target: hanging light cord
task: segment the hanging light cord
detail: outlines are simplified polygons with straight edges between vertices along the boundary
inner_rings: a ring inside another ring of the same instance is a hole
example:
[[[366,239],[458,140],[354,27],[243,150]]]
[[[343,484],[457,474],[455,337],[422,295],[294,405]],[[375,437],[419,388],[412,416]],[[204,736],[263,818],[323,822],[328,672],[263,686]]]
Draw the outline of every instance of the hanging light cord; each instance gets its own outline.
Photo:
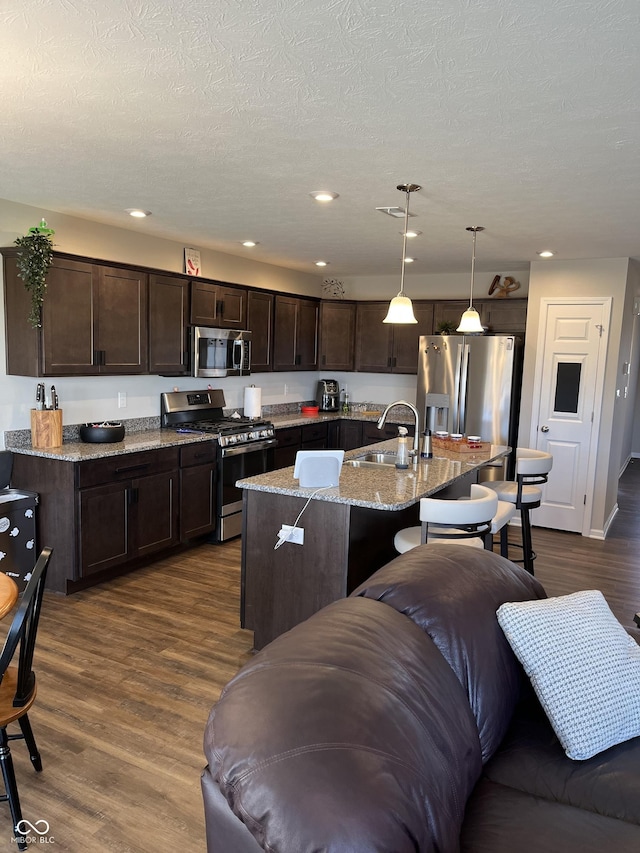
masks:
[[[399,295],[404,297],[404,287],[405,265],[406,251],[407,235],[409,214],[410,184],[406,184],[406,194],[405,215],[404,224],[402,258],[402,261],[400,291]]]
[[[478,231],[483,231],[485,227],[479,226],[466,227],[466,230],[473,232],[473,240],[471,272],[470,291],[470,300],[469,309],[473,309],[473,295],[475,271],[476,249],[476,239]]]

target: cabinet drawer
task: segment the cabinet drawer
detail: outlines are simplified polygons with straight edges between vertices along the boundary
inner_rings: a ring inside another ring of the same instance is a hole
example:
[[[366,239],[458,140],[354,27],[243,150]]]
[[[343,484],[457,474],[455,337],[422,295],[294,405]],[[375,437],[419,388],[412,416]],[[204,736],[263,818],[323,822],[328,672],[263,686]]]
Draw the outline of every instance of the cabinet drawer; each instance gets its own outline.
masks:
[[[216,457],[217,444],[214,440],[208,442],[196,443],[180,448],[180,467],[184,468],[207,463],[215,461]]]
[[[306,425],[302,427],[302,443],[305,444],[308,442],[320,440],[326,440],[328,433],[328,426],[326,422],[322,423],[318,423]]]
[[[78,464],[78,488],[83,488],[100,484],[121,481],[178,468],[179,452],[179,447],[170,447],[156,450],[151,450],[83,462]]]
[[[276,430],[275,434],[277,441],[277,447],[284,447],[299,446],[302,441],[302,429],[299,427],[293,427]]]

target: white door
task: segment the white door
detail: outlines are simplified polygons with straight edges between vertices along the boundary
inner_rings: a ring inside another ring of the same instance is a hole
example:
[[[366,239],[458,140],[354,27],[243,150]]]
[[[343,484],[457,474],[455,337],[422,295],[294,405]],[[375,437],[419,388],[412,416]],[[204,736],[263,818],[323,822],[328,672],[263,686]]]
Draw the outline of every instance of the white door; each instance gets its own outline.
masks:
[[[590,511],[594,485],[596,441],[598,430],[611,300],[542,300],[536,388],[539,401],[537,415],[532,425],[532,447],[553,454],[553,467],[543,491],[543,505],[532,513],[532,524],[551,528],[585,533],[586,509]]]

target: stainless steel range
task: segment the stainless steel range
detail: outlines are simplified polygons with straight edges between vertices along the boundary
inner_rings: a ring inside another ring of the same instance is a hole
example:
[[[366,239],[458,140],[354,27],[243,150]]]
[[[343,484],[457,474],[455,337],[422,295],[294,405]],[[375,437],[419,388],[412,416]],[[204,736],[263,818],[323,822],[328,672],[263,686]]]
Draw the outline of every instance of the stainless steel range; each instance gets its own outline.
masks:
[[[266,420],[249,418],[242,416],[230,417],[224,415],[225,398],[222,389],[167,392],[161,395],[161,427],[178,432],[208,434],[217,443],[216,511],[217,521],[214,541],[221,542],[239,535],[242,531],[242,490],[237,488],[235,484],[239,479],[263,473],[273,468],[276,440],[273,424]]]

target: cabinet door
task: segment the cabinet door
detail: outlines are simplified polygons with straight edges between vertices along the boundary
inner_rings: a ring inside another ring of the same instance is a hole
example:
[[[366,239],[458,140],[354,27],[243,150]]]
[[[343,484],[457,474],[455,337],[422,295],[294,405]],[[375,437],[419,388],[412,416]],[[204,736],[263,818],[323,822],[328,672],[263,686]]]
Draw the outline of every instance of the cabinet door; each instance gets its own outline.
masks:
[[[131,556],[143,556],[170,547],[178,541],[178,472],[174,471],[140,478],[131,482],[130,502],[131,516]]]
[[[438,335],[440,331],[439,326],[443,323],[448,323],[452,325],[454,334],[464,312],[469,306],[469,301],[440,301],[435,304],[434,309],[433,333]]]
[[[504,334],[517,334],[524,335],[526,329],[527,299],[498,298],[491,300],[484,300],[478,307],[483,322],[491,333]]]
[[[301,448],[302,440],[302,429],[299,427],[293,427],[276,430],[276,434],[277,444],[274,455],[274,465],[275,469],[283,468],[294,464],[297,451]]]
[[[311,300],[302,299],[299,300],[296,342],[297,351],[296,356],[297,370],[317,370],[318,362],[318,329],[319,303]]]
[[[244,329],[246,322],[246,290],[224,285],[218,282],[198,281],[191,281],[191,324],[198,325]]]
[[[147,274],[133,270],[105,267],[99,267],[98,290],[96,305],[96,339],[100,365],[100,373],[111,374],[136,374],[148,372],[148,341],[147,310],[148,288]]]
[[[218,326],[225,328],[246,329],[246,317],[247,291],[241,288],[224,286],[220,286],[219,291],[219,299],[220,303],[219,307]]]
[[[215,511],[215,463],[207,464],[181,469],[180,494],[180,540],[183,542],[191,538],[212,532],[215,528],[216,520]]]
[[[84,577],[125,563],[129,558],[129,489],[126,483],[115,483],[84,489],[79,492],[80,576]]]
[[[324,369],[347,371],[352,371],[354,367],[355,339],[356,303],[338,302],[323,302],[320,307],[320,359],[319,366]]]
[[[391,372],[392,364],[393,326],[382,323],[388,309],[388,303],[376,302],[358,303],[356,314],[356,346],[355,369],[362,372]]]
[[[186,336],[187,336],[189,280],[168,276],[151,274],[149,278],[149,372],[153,374],[174,376],[189,374],[189,360]]]
[[[273,364],[274,370],[293,370],[297,368],[296,362],[297,344],[296,338],[298,311],[298,298],[276,294],[274,312],[274,331]]]
[[[417,324],[393,326],[393,350],[392,373],[417,374],[419,339],[421,335],[430,335],[433,327],[434,308],[433,303],[427,303],[413,302],[414,314],[418,322]]]
[[[340,420],[340,442],[339,447],[346,451],[355,449],[363,446],[362,423],[357,421]]]
[[[273,335],[273,313],[274,295],[268,292],[254,291],[249,291],[247,299],[247,329],[252,332],[251,349],[251,373],[273,371],[272,351]]]
[[[42,320],[43,365],[42,371],[44,375],[89,375],[98,373],[100,369],[94,338],[96,311],[95,295],[98,291],[99,269],[95,264],[56,258],[47,276],[47,291],[43,305]]]

